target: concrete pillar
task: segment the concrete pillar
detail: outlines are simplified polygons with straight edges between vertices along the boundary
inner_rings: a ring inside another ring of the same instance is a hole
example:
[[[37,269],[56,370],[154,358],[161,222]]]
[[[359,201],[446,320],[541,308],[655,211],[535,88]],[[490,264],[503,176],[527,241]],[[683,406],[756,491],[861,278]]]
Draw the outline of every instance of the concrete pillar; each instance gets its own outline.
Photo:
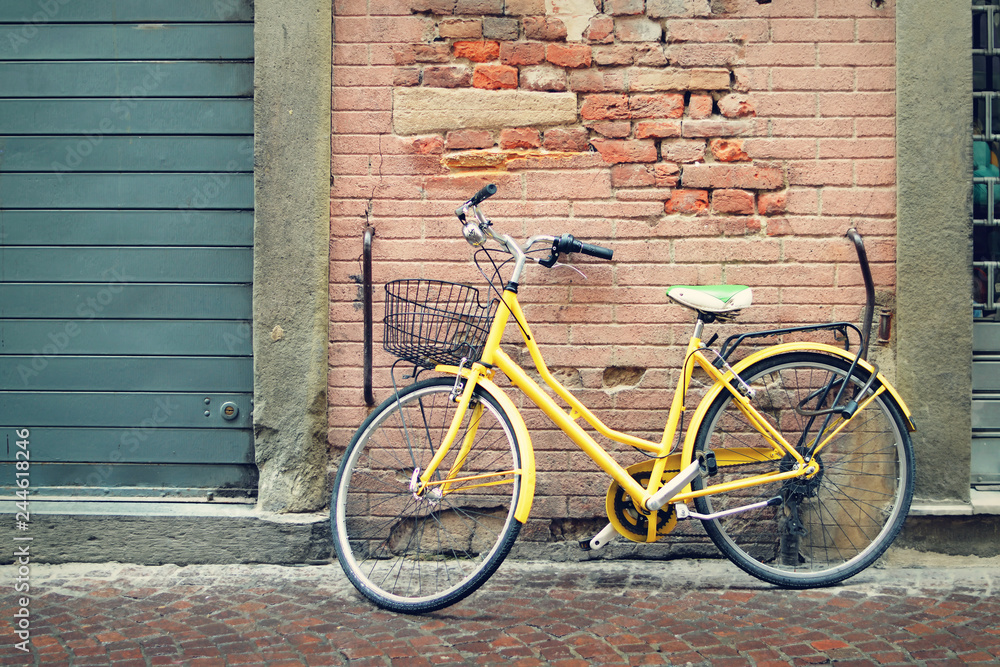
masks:
[[[970,0],[909,0],[897,3],[897,166],[898,171],[897,338],[898,387],[914,413],[917,478],[915,503],[968,503],[971,442],[971,385],[972,331],[971,292],[971,126],[972,88]]]
[[[327,402],[330,144],[331,120],[332,0],[255,0],[255,235],[253,304],[254,308],[254,423],[256,459],[260,472],[258,508],[266,511],[297,512],[316,510],[327,504]]]

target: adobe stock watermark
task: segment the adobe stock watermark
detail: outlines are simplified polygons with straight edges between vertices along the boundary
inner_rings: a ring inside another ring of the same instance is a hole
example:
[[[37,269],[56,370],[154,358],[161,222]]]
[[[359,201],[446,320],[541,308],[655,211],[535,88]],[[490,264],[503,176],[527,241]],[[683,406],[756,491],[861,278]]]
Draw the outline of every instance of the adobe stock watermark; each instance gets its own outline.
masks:
[[[23,384],[28,385],[30,380],[46,370],[52,358],[64,352],[82,331],[78,320],[69,320],[61,327],[47,333],[47,343],[40,349],[33,349],[31,359],[18,365],[17,372]],[[125,285],[135,278],[125,275],[112,268],[107,274],[112,280],[104,284],[98,292],[81,300],[75,310],[75,316],[85,321],[90,321],[96,318],[108,308],[123,291]]]
[[[231,159],[226,163],[224,171],[207,175],[192,188],[191,197],[180,205],[181,215],[185,222],[190,220],[193,212],[212,208],[212,203],[232,185],[234,176],[245,172],[240,171],[240,162],[235,159]],[[250,158],[252,165],[253,149],[252,141],[244,141],[239,144],[237,151],[239,155]]]
[[[21,17],[21,28],[8,33],[8,41],[11,49],[15,54],[37,36],[39,26],[47,24],[55,20],[63,6],[68,4],[74,0],[39,0],[36,6],[40,9],[30,17]]]
[[[119,97],[110,103],[109,114],[102,118],[93,132],[87,134],[65,148],[65,157],[60,161],[53,161],[50,167],[61,183],[64,174],[79,170],[86,160],[104,140],[106,136],[116,131],[115,118],[121,121],[130,120],[132,111],[137,108],[139,101],[148,97],[160,87],[165,80],[169,78],[169,74],[163,71],[161,64],[149,64],[146,68],[146,73],[141,82],[125,95]]]
[[[154,407],[150,414],[136,425],[124,431],[119,438],[120,447],[113,447],[108,456],[108,463],[92,465],[92,470],[84,479],[78,478],[73,481],[74,485],[96,487],[104,486],[114,471],[112,465],[126,461],[126,453],[135,453],[139,448],[141,444],[147,441],[152,433],[159,429],[181,408],[180,404],[174,402],[170,396],[163,396],[155,398]]]

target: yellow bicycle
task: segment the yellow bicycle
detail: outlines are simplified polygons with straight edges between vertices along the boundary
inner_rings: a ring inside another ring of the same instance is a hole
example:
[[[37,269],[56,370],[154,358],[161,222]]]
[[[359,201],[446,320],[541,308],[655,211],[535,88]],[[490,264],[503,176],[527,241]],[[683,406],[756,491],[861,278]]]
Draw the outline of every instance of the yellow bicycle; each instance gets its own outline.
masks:
[[[528,428],[512,400],[493,380],[498,370],[612,478],[605,502],[609,524],[581,547],[598,550],[618,534],[636,542],[654,542],[670,533],[679,521],[699,519],[722,554],[751,575],[780,586],[797,588],[831,585],[854,575],[875,562],[896,537],[909,510],[914,476],[910,414],[899,394],[866,358],[875,292],[861,237],[851,230],[865,278],[868,306],[863,327],[844,322],[757,332],[730,337],[717,349],[701,341],[704,327],[751,305],[751,288],[737,285],[674,286],[666,296],[696,312],[695,323],[661,441],[649,441],[610,428],[551,375],[517,298],[522,271],[530,259],[551,268],[561,254],[576,252],[611,260],[612,250],[578,241],[571,235],[532,237],[522,244],[495,231],[478,206],[497,189],[488,185],[457,210],[466,240],[490,257],[503,252],[512,270],[504,287],[492,286],[497,298],[482,304],[475,288],[441,281],[401,280],[386,285],[385,347],[402,360],[443,374],[396,391],[364,420],[341,459],[331,502],[332,533],[339,561],[356,589],[380,607],[407,613],[431,612],[461,600],[486,582],[504,559],[530,513],[535,487],[535,457]],[[858,336],[857,352],[819,342],[789,342],[765,347],[736,361],[733,352],[747,339],[825,329]],[[509,321],[514,320],[541,379],[567,407],[562,407],[499,346]],[[579,424],[581,419],[600,435],[646,453],[647,459],[624,468]],[[682,438],[677,438],[695,366],[710,378],[711,387],[698,403]]]

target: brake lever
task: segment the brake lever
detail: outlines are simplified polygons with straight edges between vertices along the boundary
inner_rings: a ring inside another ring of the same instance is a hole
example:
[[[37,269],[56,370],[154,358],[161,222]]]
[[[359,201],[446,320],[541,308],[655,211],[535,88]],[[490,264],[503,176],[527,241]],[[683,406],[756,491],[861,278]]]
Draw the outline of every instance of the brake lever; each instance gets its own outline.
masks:
[[[571,264],[561,263],[557,261],[558,257],[557,253],[552,253],[550,256],[544,259],[532,258],[530,259],[547,268],[560,267],[564,267],[569,268],[575,271],[579,274],[586,280],[587,276],[579,269]]]

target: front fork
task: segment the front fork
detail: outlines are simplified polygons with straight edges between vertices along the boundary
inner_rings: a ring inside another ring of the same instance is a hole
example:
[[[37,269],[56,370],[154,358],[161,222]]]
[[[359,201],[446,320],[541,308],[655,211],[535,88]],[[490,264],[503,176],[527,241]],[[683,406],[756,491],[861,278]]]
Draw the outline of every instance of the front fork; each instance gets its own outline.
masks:
[[[448,430],[437,451],[425,470],[420,473],[414,492],[416,497],[422,496],[446,456],[454,444],[465,420],[466,415],[471,403],[472,411],[460,449],[446,479],[454,478],[463,465],[471,450],[483,410],[482,401],[473,401],[472,397],[481,376],[481,372],[472,372],[465,378],[460,374],[456,376],[456,382],[450,399],[458,404]],[[451,483],[446,481],[441,486],[441,494],[447,493]]]

